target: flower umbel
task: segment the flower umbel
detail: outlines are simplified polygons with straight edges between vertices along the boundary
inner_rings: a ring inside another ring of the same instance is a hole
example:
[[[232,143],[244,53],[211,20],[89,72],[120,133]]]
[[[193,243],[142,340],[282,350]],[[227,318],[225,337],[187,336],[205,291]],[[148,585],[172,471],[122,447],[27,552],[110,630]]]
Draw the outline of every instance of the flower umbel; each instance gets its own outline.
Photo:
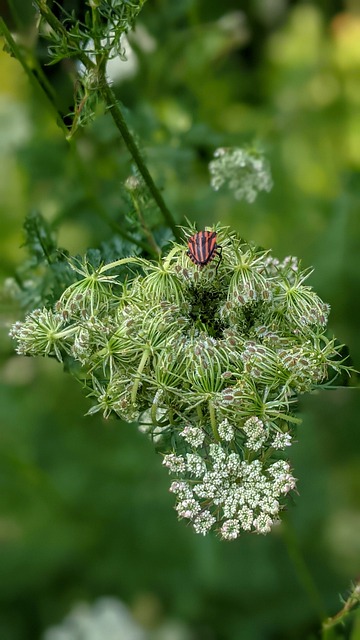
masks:
[[[214,159],[209,164],[209,169],[211,176],[211,185],[217,192],[223,185],[227,185],[229,189],[233,193],[236,200],[245,200],[250,203],[255,200],[259,191],[270,191],[273,184],[269,165],[263,154],[256,150],[251,149],[233,148],[218,148],[214,154]]]
[[[76,270],[82,278],[64,291],[54,311],[47,309],[36,310],[12,328],[11,334],[17,341],[18,354],[51,356],[76,363],[77,377],[81,377],[95,402],[89,413],[101,411],[105,418],[113,414],[126,421],[137,421],[153,440],[172,478],[170,490],[175,496],[178,516],[190,522],[196,532],[204,535],[215,529],[223,540],[234,540],[244,532],[268,533],[279,518],[288,493],[294,489],[296,482],[284,453],[293,442],[299,420],[293,414],[298,395],[325,384],[340,372],[350,370],[339,355],[340,346],[325,334],[329,308],[305,282],[310,272],[302,272],[296,259],[288,258],[281,263],[268,254],[244,243],[226,228],[215,227],[218,243],[222,248],[222,262],[199,267],[188,258],[186,243],[174,245],[169,254],[155,263],[139,258],[127,258],[93,269],[86,265]],[[119,267],[128,267],[126,283],[113,275]]]

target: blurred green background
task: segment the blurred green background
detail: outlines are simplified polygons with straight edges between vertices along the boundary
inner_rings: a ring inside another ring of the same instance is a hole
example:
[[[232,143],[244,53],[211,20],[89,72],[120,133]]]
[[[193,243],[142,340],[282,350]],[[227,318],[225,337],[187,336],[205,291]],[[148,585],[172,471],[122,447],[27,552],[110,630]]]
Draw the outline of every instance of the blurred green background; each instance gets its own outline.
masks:
[[[290,453],[299,490],[287,512],[286,524],[265,537],[244,535],[234,543],[199,537],[176,519],[167,476],[149,441],[131,425],[84,416],[90,405],[79,386],[55,362],[16,357],[7,329],[23,313],[11,300],[11,277],[26,257],[22,224],[29,211],[38,210],[57,229],[58,243],[74,255],[111,239],[125,214],[121,185],[132,169],[129,156],[111,120],[101,110],[94,122],[67,144],[50,107],[30,82],[18,62],[1,50],[0,117],[0,275],[5,285],[1,294],[0,485],[0,640],[30,640],[41,638],[46,628],[59,623],[76,602],[111,595],[125,602],[148,631],[155,634],[165,620],[178,620],[184,625],[181,640],[275,640],[317,638],[320,599],[328,614],[335,613],[360,569],[360,390],[344,388],[301,398],[299,440]],[[348,345],[356,368],[360,366],[359,316],[360,248],[360,12],[356,1],[225,0],[219,4],[199,0],[148,0],[141,14],[127,63],[114,61],[109,72],[152,173],[178,223],[186,216],[200,228],[218,221],[237,230],[241,236],[273,250],[275,256],[299,255],[303,265],[316,267],[310,281],[322,298],[331,304],[330,331]],[[260,195],[254,205],[236,202],[227,191],[214,193],[209,186],[208,164],[217,146],[239,146],[260,143],[270,161],[274,180],[273,191]],[[46,43],[36,41],[31,3],[12,3],[18,12],[1,2],[1,13],[10,28],[18,28],[20,41],[46,61]],[[57,108],[66,115],[72,104],[72,69],[65,62],[44,69],[54,89]],[[339,637],[358,637],[350,625],[339,630]],[[304,566],[309,568],[319,593],[312,592]],[[60,5],[81,10],[84,3],[67,0]],[[179,640],[170,633],[163,640]]]

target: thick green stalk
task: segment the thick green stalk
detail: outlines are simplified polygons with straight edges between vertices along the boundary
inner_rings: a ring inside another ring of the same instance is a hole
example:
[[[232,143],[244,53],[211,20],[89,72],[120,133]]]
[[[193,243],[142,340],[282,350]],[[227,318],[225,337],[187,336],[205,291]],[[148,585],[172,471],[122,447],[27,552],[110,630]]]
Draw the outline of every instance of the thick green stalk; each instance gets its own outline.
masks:
[[[210,416],[210,421],[214,438],[217,442],[221,441],[218,433],[216,417],[215,410],[212,400],[209,400],[208,403],[209,412]]]

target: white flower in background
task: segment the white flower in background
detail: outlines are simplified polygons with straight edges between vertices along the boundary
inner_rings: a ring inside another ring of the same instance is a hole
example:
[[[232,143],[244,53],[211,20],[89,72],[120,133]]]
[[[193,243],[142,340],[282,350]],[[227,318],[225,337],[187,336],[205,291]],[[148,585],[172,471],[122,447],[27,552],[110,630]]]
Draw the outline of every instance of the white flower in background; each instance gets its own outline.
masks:
[[[233,194],[236,200],[245,200],[250,203],[255,200],[259,191],[270,191],[273,185],[269,164],[261,152],[256,150],[237,148],[218,148],[214,154],[214,159],[209,164],[209,169],[211,176],[211,185],[215,191],[219,190],[225,184]]]
[[[96,601],[92,606],[87,603],[78,603],[60,625],[46,630],[43,636],[43,640],[149,640],[149,635],[138,624],[134,619],[126,606],[117,599],[109,597],[105,597]]]
[[[157,627],[151,626],[151,631],[145,629],[136,621],[127,607],[118,599],[111,597],[104,597],[99,599],[92,605],[85,603],[77,603],[67,617],[58,625],[47,629],[42,636],[42,640],[191,640],[194,636],[187,626],[180,621],[168,619],[163,620]]]

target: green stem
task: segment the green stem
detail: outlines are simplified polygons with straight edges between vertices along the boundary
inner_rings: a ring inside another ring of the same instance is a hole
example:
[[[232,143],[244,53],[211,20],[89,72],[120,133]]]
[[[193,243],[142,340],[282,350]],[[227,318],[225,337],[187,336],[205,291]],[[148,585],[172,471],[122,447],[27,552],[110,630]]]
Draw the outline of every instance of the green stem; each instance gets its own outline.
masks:
[[[289,557],[292,562],[299,582],[307,594],[310,601],[321,622],[326,617],[326,613],[323,601],[320,593],[311,574],[300,550],[298,541],[286,515],[284,514],[282,518],[283,522],[283,536]]]
[[[12,0],[8,0],[7,3],[8,7],[10,10],[11,16],[13,21],[16,26],[16,30],[19,31],[22,29],[23,25],[20,19],[19,18],[17,8],[18,7],[14,6],[14,1]]]
[[[51,110],[55,112],[57,123],[67,135],[68,134],[68,130],[62,119],[62,115],[58,110],[51,97],[51,90],[47,82],[42,73],[39,69],[34,69],[29,66],[28,62],[22,52],[21,49],[13,38],[3,19],[0,17],[0,35],[3,35],[11,52],[12,56],[18,60],[29,79],[32,86],[34,86],[35,90],[39,91],[45,99]]]
[[[115,123],[120,132],[125,144],[129,151],[152,196],[159,208],[167,224],[173,232],[175,238],[180,239],[179,229],[177,227],[171,213],[168,209],[160,192],[156,186],[136,144],[133,137],[130,132],[118,102],[113,91],[106,81],[100,83],[100,92]]]
[[[215,410],[212,400],[211,399],[208,401],[208,405],[210,417],[210,421],[214,437],[214,439],[219,443],[220,439],[217,428],[217,424]]]
[[[144,262],[140,259],[142,258],[133,257],[129,256],[131,257],[122,258],[111,263],[108,263],[104,265],[99,269],[98,273],[101,274],[118,266],[125,264],[131,263],[135,263],[140,265]]]
[[[56,17],[49,8],[47,4],[47,0],[34,0],[34,4],[37,8],[40,14],[46,21],[55,33],[65,40],[66,40],[69,48],[73,53],[74,56],[82,62],[87,69],[95,69],[96,65],[80,47],[77,39],[71,36],[71,34],[65,28],[61,22]]]
[[[178,246],[174,246],[169,252],[166,257],[163,263],[163,266],[164,270],[168,270],[171,264],[172,259],[175,254],[179,251],[179,247]]]
[[[104,207],[100,206],[98,200],[95,204],[95,211],[102,219],[106,221],[110,228],[125,240],[131,243],[140,248],[148,254],[150,254],[153,258],[157,258],[161,250],[155,251],[154,248],[147,243],[134,237],[126,232],[121,226],[113,220],[111,218],[107,213]]]
[[[353,584],[352,590],[349,596],[345,602],[341,610],[337,612],[334,616],[329,617],[324,620],[322,626],[322,632],[321,636],[322,640],[328,640],[334,637],[334,627],[340,623],[343,624],[347,617],[353,612],[355,608],[359,606],[360,600],[360,582],[358,581],[354,586]]]
[[[79,172],[83,180],[83,188],[92,204],[94,211],[114,232],[125,240],[139,247],[144,251],[156,258],[159,256],[159,252],[154,250],[149,244],[133,236],[125,231],[122,225],[114,221],[108,213],[106,209],[102,204],[101,200],[97,197],[96,190],[94,187],[94,180],[86,173],[84,164],[78,153],[76,145],[72,145]]]
[[[141,209],[137,200],[133,195],[132,197],[134,207],[139,219],[142,228],[144,233],[147,238],[152,250],[157,256],[161,255],[161,251],[152,233],[148,227],[143,217]]]
[[[150,355],[150,351],[149,349],[145,349],[144,351],[136,373],[134,382],[131,393],[131,401],[134,406],[136,403],[136,399],[137,393],[141,379],[141,376]]]
[[[158,407],[157,403],[155,403],[153,402],[151,409],[151,417],[152,423],[153,425],[157,425],[157,418],[156,416]]]
[[[151,407],[151,415],[152,423],[154,426],[158,424],[157,415],[157,411],[159,407],[159,403],[157,399],[156,403],[154,400]]]

